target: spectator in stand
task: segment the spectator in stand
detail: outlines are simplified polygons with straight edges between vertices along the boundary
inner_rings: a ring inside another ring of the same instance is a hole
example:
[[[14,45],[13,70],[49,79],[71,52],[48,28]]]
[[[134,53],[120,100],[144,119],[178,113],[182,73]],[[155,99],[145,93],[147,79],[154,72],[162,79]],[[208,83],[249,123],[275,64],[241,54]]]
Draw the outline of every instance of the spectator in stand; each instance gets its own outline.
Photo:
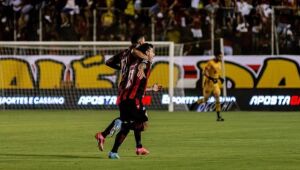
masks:
[[[109,40],[108,38],[113,36],[114,32],[113,34],[112,30],[116,20],[115,15],[113,12],[113,11],[112,7],[108,7],[107,11],[106,12],[102,11],[102,13],[101,18],[99,31],[100,35],[100,39],[103,40]]]
[[[205,7],[206,10],[210,13],[214,13],[218,10],[219,6],[219,0],[209,0],[209,2]]]
[[[238,11],[244,19],[244,21],[245,19],[247,23],[251,22],[250,13],[253,8],[254,7],[250,4],[252,3],[247,3],[251,0],[240,0],[236,2],[237,13]]]
[[[283,41],[280,43],[283,48],[284,50],[284,48],[288,49],[292,49],[293,48],[294,36],[292,31],[291,24],[287,24],[280,34],[281,38]]]
[[[236,30],[238,34],[241,33],[247,33],[248,31],[249,24],[247,22],[243,16],[239,13],[237,16],[237,23]]]
[[[56,10],[55,5],[53,2],[51,3],[45,3],[44,8],[43,6],[44,11],[43,22],[43,32],[42,30],[43,37],[43,41],[57,41],[59,40],[59,36],[57,31],[58,17],[57,18],[59,12]]]
[[[251,30],[252,36],[252,48],[253,54],[258,52],[259,50],[260,52],[260,39],[263,35],[262,34],[262,30],[263,28],[261,20],[259,16],[260,15],[256,15],[252,17],[252,26]]]
[[[4,1],[0,3],[0,40],[8,41],[12,41],[13,39],[13,25],[14,13],[12,9],[10,7],[10,3],[6,1]]]
[[[204,5],[203,0],[191,0],[191,7],[196,10],[201,9],[205,6]]]
[[[165,36],[167,41],[173,41],[175,43],[179,43],[180,41],[180,36],[181,38],[180,32],[180,28],[179,24],[176,19],[173,10],[169,10],[168,16],[169,20],[166,27],[167,29],[165,31],[164,36]]]
[[[235,3],[231,0],[224,0],[220,2],[222,3],[221,4],[220,13],[217,15],[221,15],[221,21],[218,22],[222,22],[219,24],[222,24],[222,29],[226,31],[232,32],[232,26],[233,20],[235,16],[234,15],[234,7]]]
[[[92,39],[89,39],[89,26],[87,20],[83,14],[76,16],[75,25],[75,32],[78,34],[80,42],[81,41],[88,41]]]
[[[266,26],[270,24],[270,19],[272,11],[270,6],[268,2],[269,1],[263,0],[262,3],[257,5],[256,9],[259,14],[261,18],[261,20],[263,24],[264,25]]]
[[[126,16],[127,17],[131,19],[134,18],[135,14],[135,9],[133,0],[126,0],[127,4],[126,9],[125,7],[124,13]]]
[[[79,38],[76,32],[75,32],[73,20],[70,19],[74,17],[72,16],[75,14],[79,14],[79,7],[75,4],[75,0],[69,0],[62,2],[56,1],[56,6],[58,13],[59,11],[60,19],[61,23],[57,27],[59,38],[59,40],[64,41],[78,41],[79,39]]]
[[[239,44],[238,44],[240,47],[242,52],[246,52],[248,51],[250,46],[249,43],[251,44],[249,40],[249,38],[250,38],[248,33],[249,29],[249,25],[247,21],[245,19],[241,13],[239,13],[237,14],[236,25],[236,31],[235,36],[238,43],[239,41]]]
[[[80,12],[76,17],[76,21],[78,17],[78,22],[75,21],[76,26],[76,31],[80,37],[81,40],[86,41],[92,41],[92,21],[90,21],[90,18],[94,17],[93,16],[94,3],[93,0],[75,0],[76,4],[79,6]]]
[[[203,38],[203,33],[201,27],[201,15],[195,15],[194,14],[193,19],[190,30],[193,36],[193,40],[196,41],[201,40],[199,39]]]
[[[168,10],[168,5],[166,1],[162,0],[157,0],[157,3],[150,8],[149,11],[150,14],[153,18],[155,22],[155,35],[156,39],[154,39],[160,41],[164,40],[164,32],[166,28],[167,23],[166,22]]]
[[[250,12],[253,8],[254,7],[245,0],[239,0],[241,1],[237,1],[236,4],[238,12],[240,12],[242,16],[247,16],[251,13]]]

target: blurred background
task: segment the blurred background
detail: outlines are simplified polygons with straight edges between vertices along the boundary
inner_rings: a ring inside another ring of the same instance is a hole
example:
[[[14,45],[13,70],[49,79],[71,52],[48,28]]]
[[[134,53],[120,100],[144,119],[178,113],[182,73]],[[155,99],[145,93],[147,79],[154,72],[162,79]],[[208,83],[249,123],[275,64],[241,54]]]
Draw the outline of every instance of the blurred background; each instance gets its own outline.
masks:
[[[133,33],[139,32],[145,34],[148,41],[172,41],[183,46],[183,55],[209,55],[214,41],[221,37],[224,38],[224,45],[225,55],[259,55],[300,54],[300,0],[0,0],[0,41],[128,41]]]

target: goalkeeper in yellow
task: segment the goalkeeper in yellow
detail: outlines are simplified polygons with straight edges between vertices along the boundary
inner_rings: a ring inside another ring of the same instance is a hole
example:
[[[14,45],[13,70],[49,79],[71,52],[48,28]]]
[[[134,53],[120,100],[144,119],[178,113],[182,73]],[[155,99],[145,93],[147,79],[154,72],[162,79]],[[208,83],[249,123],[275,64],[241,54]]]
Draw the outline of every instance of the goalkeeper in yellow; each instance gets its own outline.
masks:
[[[221,116],[221,112],[220,114],[221,109],[220,96],[221,93],[219,85],[219,81],[223,82],[225,80],[220,76],[221,74],[221,68],[222,54],[219,50],[219,52],[215,53],[215,58],[208,61],[204,69],[202,74],[203,78],[203,94],[204,98],[199,99],[196,103],[201,104],[207,102],[210,96],[213,95],[214,95],[216,104],[217,121],[224,121],[224,120]]]

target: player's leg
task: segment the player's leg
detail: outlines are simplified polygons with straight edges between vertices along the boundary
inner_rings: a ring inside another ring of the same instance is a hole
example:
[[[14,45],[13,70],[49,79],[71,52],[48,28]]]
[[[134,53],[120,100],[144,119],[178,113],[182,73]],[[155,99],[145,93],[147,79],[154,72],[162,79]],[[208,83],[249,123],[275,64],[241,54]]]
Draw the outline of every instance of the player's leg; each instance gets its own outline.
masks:
[[[142,131],[144,131],[145,130],[147,125],[148,117],[146,110],[142,103],[142,101],[136,101],[137,106],[138,110],[138,112],[136,112],[134,116],[134,120],[133,127],[136,144],[136,154],[139,155],[146,155],[150,153],[146,148],[144,148],[141,141],[142,141],[141,135]]]
[[[143,147],[141,140],[141,135],[142,131],[140,129],[136,129],[135,128],[134,133],[136,144],[136,154],[139,155],[146,155],[150,152],[148,150]]]
[[[119,117],[117,118],[116,118],[107,126],[105,130],[101,132],[103,137],[106,138],[108,136],[112,136],[112,132],[114,129],[115,131],[118,129],[116,129],[117,127],[120,131],[121,126],[120,128],[122,121],[120,119],[120,117]],[[115,133],[115,132],[113,133],[114,135]]]
[[[200,105],[207,102],[207,101],[209,97],[211,92],[210,91],[208,87],[209,87],[208,80],[204,79],[202,87],[203,88],[202,92],[202,96],[203,94],[204,98],[199,99],[195,102],[190,105],[189,108],[191,110],[197,110],[197,109],[199,106]]]
[[[204,89],[203,92],[203,98],[202,98],[198,100],[197,101],[198,104],[206,103],[208,100],[210,95],[210,91],[208,89]]]
[[[120,119],[118,118],[115,119],[109,124],[105,130],[101,132],[97,132],[95,136],[96,139],[98,143],[98,147],[100,151],[103,151],[104,149],[104,145],[105,139],[110,132],[114,125],[115,120]]]
[[[203,91],[203,95],[204,97],[200,99],[199,99],[195,102],[190,105],[189,109],[192,110],[196,110],[199,106],[200,105],[207,102],[210,96],[211,92],[211,90],[204,88]]]
[[[128,122],[124,122],[119,133],[116,136],[114,144],[112,149],[110,153],[109,151],[109,155],[108,155],[110,159],[118,159],[120,158],[118,154],[118,150],[121,145],[125,139],[129,132],[130,128],[130,126]]]
[[[219,86],[216,84],[214,86],[214,95],[216,103],[216,107],[217,121],[224,121],[224,120],[221,115],[221,107],[220,98],[220,94],[221,94]]]
[[[109,135],[111,137],[115,134],[116,134],[120,131],[122,124],[122,120],[121,122],[120,118],[116,118],[118,119],[114,119],[114,122],[111,128],[110,127]],[[109,129],[109,128],[107,129],[108,131]]]
[[[141,131],[136,129],[134,129],[134,135],[136,144],[136,148],[141,148],[142,147],[141,136]]]
[[[134,128],[133,126],[134,133],[136,144],[136,154],[139,155],[146,155],[150,153],[144,146],[143,148],[141,134],[144,129],[145,129],[147,125],[146,122],[136,122],[138,123],[134,123]]]
[[[209,81],[210,80],[204,80],[203,86],[203,90],[202,95],[203,93],[203,98],[202,98],[198,100],[197,99],[197,104],[207,103],[205,102],[207,102],[212,91]]]
[[[113,136],[114,134],[119,132],[120,131],[122,122],[119,117],[115,119],[107,126],[107,127],[104,131],[96,133],[95,137],[98,143],[98,147],[100,151],[103,151],[104,149],[104,145],[105,139],[109,134],[109,136]]]
[[[117,135],[115,139],[115,142],[111,151],[109,154],[109,158],[112,159],[119,159],[118,150],[121,145],[129,132],[132,126],[133,114],[138,111],[137,110],[134,100],[123,100],[119,105],[120,115],[120,119],[121,119],[123,123],[122,122],[121,130]]]
[[[141,140],[141,135],[142,131],[137,129],[135,131],[134,129],[134,134],[136,142],[136,154],[139,155],[146,155],[150,153],[147,149],[143,147]]]

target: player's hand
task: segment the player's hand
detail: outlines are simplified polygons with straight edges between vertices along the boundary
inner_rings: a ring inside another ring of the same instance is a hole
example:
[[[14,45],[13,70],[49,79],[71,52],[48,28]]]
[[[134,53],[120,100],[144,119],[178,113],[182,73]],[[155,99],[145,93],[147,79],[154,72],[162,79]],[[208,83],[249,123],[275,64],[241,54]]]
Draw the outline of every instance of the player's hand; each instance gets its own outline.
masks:
[[[162,89],[162,85],[158,85],[157,83],[153,84],[152,89],[152,90],[156,92],[161,90]]]
[[[146,76],[143,69],[139,69],[137,75],[137,76],[140,80],[146,77]]]

